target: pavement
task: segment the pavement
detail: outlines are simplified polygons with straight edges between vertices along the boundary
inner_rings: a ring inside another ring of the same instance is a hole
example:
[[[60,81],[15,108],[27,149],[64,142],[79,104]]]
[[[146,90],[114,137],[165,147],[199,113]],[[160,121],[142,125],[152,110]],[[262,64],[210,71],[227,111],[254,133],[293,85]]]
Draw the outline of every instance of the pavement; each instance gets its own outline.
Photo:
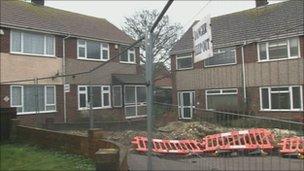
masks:
[[[252,157],[247,156],[237,157],[203,157],[199,156],[193,157],[182,157],[184,156],[176,157],[166,157],[152,156],[152,162],[153,170],[207,170],[218,171],[216,170],[250,171],[304,171],[304,159],[283,158],[278,156],[268,156],[262,157],[258,156]],[[147,156],[139,154],[131,153],[128,157],[129,170],[147,170]]]

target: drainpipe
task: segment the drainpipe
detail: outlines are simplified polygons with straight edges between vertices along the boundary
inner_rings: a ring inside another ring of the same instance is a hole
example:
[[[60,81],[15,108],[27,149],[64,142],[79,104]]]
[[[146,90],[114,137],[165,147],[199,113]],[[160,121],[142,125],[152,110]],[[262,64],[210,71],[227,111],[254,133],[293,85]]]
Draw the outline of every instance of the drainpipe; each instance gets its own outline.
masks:
[[[241,50],[242,56],[241,54],[242,58],[242,75],[243,79],[242,77],[243,83],[243,98],[245,105],[247,101],[246,86],[246,80],[245,69],[244,54],[244,46],[246,45],[246,41],[245,40],[241,48]]]
[[[66,81],[65,77],[66,76],[62,77],[63,87],[63,104],[64,110],[63,108],[64,119],[64,123],[68,122],[67,121],[67,116],[66,101],[66,93],[64,88]],[[64,75],[67,73],[65,72],[66,66],[65,68],[66,64],[66,60],[65,55],[66,57],[65,53],[66,55],[65,50],[65,39],[69,38],[70,36],[71,35],[66,35],[68,36],[64,37],[62,42],[63,44],[63,53],[62,57],[63,55],[62,70],[62,74]]]

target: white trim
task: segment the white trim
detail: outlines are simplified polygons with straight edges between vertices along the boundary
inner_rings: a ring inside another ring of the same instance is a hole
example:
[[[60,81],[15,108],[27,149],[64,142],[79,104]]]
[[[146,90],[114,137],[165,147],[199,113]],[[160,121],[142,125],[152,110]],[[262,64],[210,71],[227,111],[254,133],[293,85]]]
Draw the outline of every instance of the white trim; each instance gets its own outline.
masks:
[[[147,117],[147,115],[138,115],[134,116],[127,116],[124,118],[128,119],[132,119],[139,118]]]
[[[176,55],[176,60],[175,58],[176,66],[176,70],[182,71],[180,70],[186,70],[193,69],[194,68],[193,64],[194,65],[193,61],[193,57],[192,52],[191,54],[181,55],[180,56]],[[178,68],[178,60],[181,59],[185,59],[186,58],[191,58],[191,63],[192,61],[191,65],[192,63],[191,67],[183,68]]]
[[[187,119],[192,119],[195,107],[195,91],[180,91],[177,93],[179,97],[177,97],[181,99],[179,100],[178,101],[178,108],[180,109],[179,118],[180,119],[189,120]],[[189,93],[190,97],[190,106],[183,106],[184,99],[183,98],[183,94],[187,94],[185,93]],[[186,108],[190,108],[190,117],[185,117],[184,115],[184,111],[183,109]]]
[[[23,41],[24,39],[23,33],[24,35],[25,31],[18,30],[14,29],[13,29],[11,30],[10,31],[10,53],[13,54],[28,55],[32,56],[49,57],[56,57],[56,39],[54,35],[48,34],[43,34],[35,32],[27,32],[31,34],[35,34],[43,36],[44,42],[43,50],[43,54],[32,53],[28,53],[24,52],[24,45]],[[13,32],[21,33],[20,34],[20,52],[16,51],[13,51],[13,41],[12,36]],[[49,37],[53,38],[53,54],[46,54],[46,37]]]
[[[119,87],[120,89],[120,105],[119,106],[115,106],[114,103],[115,105],[115,99],[113,98],[112,97],[113,103],[112,102],[114,108],[115,107],[122,107],[123,106],[122,91],[122,85],[113,85],[112,88],[112,94],[114,97],[114,91],[115,87]]]
[[[289,37],[281,39],[278,39],[270,40],[266,42],[261,42],[257,43],[257,52],[258,62],[262,62],[277,61],[293,59],[301,58],[301,47],[300,40],[298,36],[293,36],[295,37]],[[287,57],[275,59],[270,59],[269,56],[269,47],[273,47],[274,46],[269,46],[269,42],[274,41],[281,41],[279,40],[284,40],[286,41],[287,51]],[[290,40],[293,39],[297,39],[298,47],[298,56],[291,56],[290,51]],[[260,44],[264,44],[265,43],[266,45],[266,59],[260,59]]]
[[[261,87],[259,88],[260,94],[260,111],[303,111],[303,86],[301,85],[290,85],[288,86],[279,86]],[[290,105],[290,109],[272,109],[271,96],[271,94],[275,94],[278,93],[284,93],[289,94]],[[299,87],[300,89],[300,108],[294,108],[293,103],[293,87]],[[268,90],[268,94],[269,108],[264,109],[262,105],[263,102],[262,97],[262,89],[266,89]],[[288,91],[271,91],[272,88],[288,88]]]
[[[39,114],[53,113],[58,112],[57,110],[52,110],[48,111],[38,111]],[[17,115],[26,115],[37,114],[35,111],[33,112],[25,112],[17,113]]]
[[[234,62],[232,63],[219,64],[211,65],[206,65],[205,59],[204,62],[204,68],[208,68],[220,66],[224,66],[233,65],[237,64],[237,56],[236,49],[234,46],[232,51],[234,51],[235,55],[234,54],[235,59],[234,57]],[[227,47],[225,48],[216,49],[218,50],[230,48],[232,47]],[[226,53],[224,52],[217,52],[220,53]]]
[[[127,59],[128,57],[127,61],[123,61],[122,62],[121,57],[123,54],[120,55],[119,60],[120,63],[129,64],[137,64],[136,61],[136,53],[135,48],[130,48],[132,49],[128,49],[127,52]],[[131,61],[130,58],[131,58],[130,55],[133,54],[134,56],[134,61]]]
[[[97,62],[104,61],[108,61],[110,58],[110,47],[109,43],[106,43],[98,41],[91,40],[85,39],[79,39],[78,37],[77,42],[77,59],[92,61],[99,61]],[[89,58],[87,56],[87,41],[89,41],[99,43],[100,54],[99,59]],[[107,59],[103,59],[103,50],[107,50],[108,54],[108,58]],[[80,56],[79,55],[79,48],[84,48],[84,57]],[[104,48],[103,45],[103,44],[107,44],[108,46],[108,48]],[[84,41],[84,45],[79,43],[80,41]]]

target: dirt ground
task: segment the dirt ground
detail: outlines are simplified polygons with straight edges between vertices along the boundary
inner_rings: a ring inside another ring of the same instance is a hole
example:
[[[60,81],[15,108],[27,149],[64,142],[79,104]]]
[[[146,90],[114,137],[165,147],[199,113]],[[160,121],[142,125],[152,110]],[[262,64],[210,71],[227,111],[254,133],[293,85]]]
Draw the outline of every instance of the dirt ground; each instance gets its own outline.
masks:
[[[185,122],[178,121],[174,122],[169,122],[167,125],[163,127],[155,128],[153,132],[153,137],[161,139],[173,139],[177,140],[184,139],[201,139],[207,135],[218,133],[228,132],[234,130],[244,130],[239,128],[229,128],[205,122]],[[134,136],[145,136],[147,135],[146,131],[132,130],[119,130],[117,131],[104,131],[104,138],[109,140],[114,141],[126,146],[131,146],[131,141]],[[275,134],[276,139],[279,140],[284,137],[295,135],[299,133],[290,130],[280,129],[275,128],[270,130]],[[66,132],[81,135],[86,135],[87,133],[86,131],[72,130],[70,131],[64,131]]]

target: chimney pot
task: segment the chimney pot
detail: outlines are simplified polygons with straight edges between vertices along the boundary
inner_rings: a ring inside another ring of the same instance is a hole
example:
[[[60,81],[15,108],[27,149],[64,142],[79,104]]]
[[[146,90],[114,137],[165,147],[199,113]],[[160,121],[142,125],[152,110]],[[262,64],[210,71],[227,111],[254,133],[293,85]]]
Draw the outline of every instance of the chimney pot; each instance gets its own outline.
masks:
[[[45,1],[43,0],[31,0],[32,3],[36,5],[39,5],[44,6]]]
[[[256,7],[266,6],[269,2],[266,0],[255,0],[256,4]]]

